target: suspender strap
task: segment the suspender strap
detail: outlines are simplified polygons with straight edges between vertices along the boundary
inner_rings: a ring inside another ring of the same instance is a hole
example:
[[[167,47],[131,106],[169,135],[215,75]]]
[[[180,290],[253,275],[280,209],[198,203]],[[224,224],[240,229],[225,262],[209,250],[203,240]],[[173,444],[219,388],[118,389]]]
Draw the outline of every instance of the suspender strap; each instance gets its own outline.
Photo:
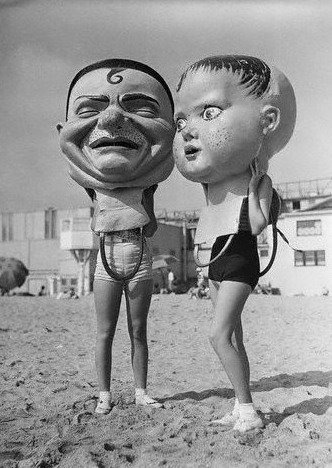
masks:
[[[108,263],[105,252],[105,237],[106,233],[100,233],[100,250],[102,262],[105,269],[109,276],[118,281],[126,281],[132,279],[135,275],[139,269],[142,261],[143,256],[144,242],[144,237],[141,229],[140,238],[140,251],[138,260],[134,268],[129,274],[125,275],[121,275],[114,271]]]
[[[198,255],[199,253],[199,244],[195,244],[194,249],[194,258],[195,264],[199,267],[205,267],[210,265],[220,258],[224,253],[227,249],[235,234],[231,234],[227,240],[224,246],[218,254],[212,259],[209,262],[205,263],[200,262]]]
[[[274,224],[272,226],[273,241],[273,245],[271,257],[267,266],[259,273],[259,277],[263,276],[269,271],[273,264],[276,256],[277,251],[278,239],[278,230]]]
[[[276,227],[276,229],[278,233],[285,242],[295,251],[297,251],[303,253],[303,250],[297,249],[292,246],[289,242],[287,238],[280,229]]]

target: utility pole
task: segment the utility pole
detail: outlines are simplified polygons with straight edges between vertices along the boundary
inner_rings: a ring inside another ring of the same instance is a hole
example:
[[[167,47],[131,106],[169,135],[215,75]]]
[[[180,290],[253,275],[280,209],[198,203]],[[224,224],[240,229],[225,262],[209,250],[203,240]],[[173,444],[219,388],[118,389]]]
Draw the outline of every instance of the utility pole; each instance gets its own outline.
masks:
[[[183,249],[183,281],[186,282],[187,280],[188,275],[187,272],[188,263],[187,258],[188,253],[187,250],[187,230],[186,221],[187,220],[183,219],[182,224],[182,233],[183,243],[182,241]]]

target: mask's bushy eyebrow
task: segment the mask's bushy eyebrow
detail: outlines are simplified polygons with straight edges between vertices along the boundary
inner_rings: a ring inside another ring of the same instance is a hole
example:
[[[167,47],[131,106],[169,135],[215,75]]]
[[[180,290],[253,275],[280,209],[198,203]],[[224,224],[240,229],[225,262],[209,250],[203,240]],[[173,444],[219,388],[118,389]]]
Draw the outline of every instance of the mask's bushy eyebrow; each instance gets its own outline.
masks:
[[[188,73],[193,73],[201,69],[206,72],[215,71],[226,70],[235,74],[239,77],[239,84],[248,88],[248,95],[250,95],[258,98],[264,95],[269,89],[271,74],[270,68],[268,66],[265,62],[255,57],[238,55],[224,55],[222,56],[216,56],[208,57],[196,62],[187,68],[180,78],[179,82],[176,89],[177,93],[181,88],[183,83],[186,78]]]
[[[160,107],[160,105],[158,101],[150,96],[146,95],[142,93],[130,93],[126,94],[121,98],[121,102],[125,102],[137,100],[141,100],[140,99],[152,102],[156,104]]]
[[[110,99],[106,96],[102,95],[80,95],[82,96],[78,96],[74,101],[75,102],[80,99],[88,99],[103,102],[108,102],[109,100]]]

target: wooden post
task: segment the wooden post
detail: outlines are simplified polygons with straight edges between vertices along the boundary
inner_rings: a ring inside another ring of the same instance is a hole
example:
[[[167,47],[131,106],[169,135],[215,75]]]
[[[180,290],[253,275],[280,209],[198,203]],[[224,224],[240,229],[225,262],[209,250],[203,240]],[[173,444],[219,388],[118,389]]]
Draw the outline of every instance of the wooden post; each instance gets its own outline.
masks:
[[[71,252],[75,259],[78,265],[78,284],[77,293],[79,297],[84,296],[86,292],[85,289],[85,268],[86,264],[90,258],[91,250],[85,249],[79,249],[75,250],[71,250]]]

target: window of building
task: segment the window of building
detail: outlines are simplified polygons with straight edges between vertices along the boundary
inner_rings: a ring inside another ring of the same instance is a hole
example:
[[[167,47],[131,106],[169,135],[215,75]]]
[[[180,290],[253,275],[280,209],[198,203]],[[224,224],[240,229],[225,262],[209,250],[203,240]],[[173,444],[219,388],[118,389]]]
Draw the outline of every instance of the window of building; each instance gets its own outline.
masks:
[[[268,243],[267,238],[267,229],[264,229],[257,237],[257,243],[260,244],[266,244]]]
[[[152,250],[153,255],[158,255],[160,252],[159,247],[153,247]]]
[[[12,241],[13,239],[13,214],[11,213],[3,213],[2,216],[2,241],[6,242],[7,241]]]
[[[78,283],[77,278],[71,278],[70,281],[70,285],[73,286],[77,286]]]
[[[268,257],[268,250],[266,249],[261,249],[260,252],[260,257]]]
[[[56,237],[57,211],[51,208],[45,211],[45,239],[55,239]]]
[[[295,251],[294,254],[294,265],[297,266],[324,266],[325,264],[325,250],[319,250],[315,251]]]
[[[321,220],[300,220],[302,221],[297,221],[297,236],[313,236],[322,235],[322,225]]]
[[[325,264],[325,251],[323,250],[318,250],[320,251],[316,251],[317,265],[322,266],[326,265]]]
[[[300,200],[296,200],[292,202],[292,206],[293,210],[299,210],[301,208],[301,204]]]

